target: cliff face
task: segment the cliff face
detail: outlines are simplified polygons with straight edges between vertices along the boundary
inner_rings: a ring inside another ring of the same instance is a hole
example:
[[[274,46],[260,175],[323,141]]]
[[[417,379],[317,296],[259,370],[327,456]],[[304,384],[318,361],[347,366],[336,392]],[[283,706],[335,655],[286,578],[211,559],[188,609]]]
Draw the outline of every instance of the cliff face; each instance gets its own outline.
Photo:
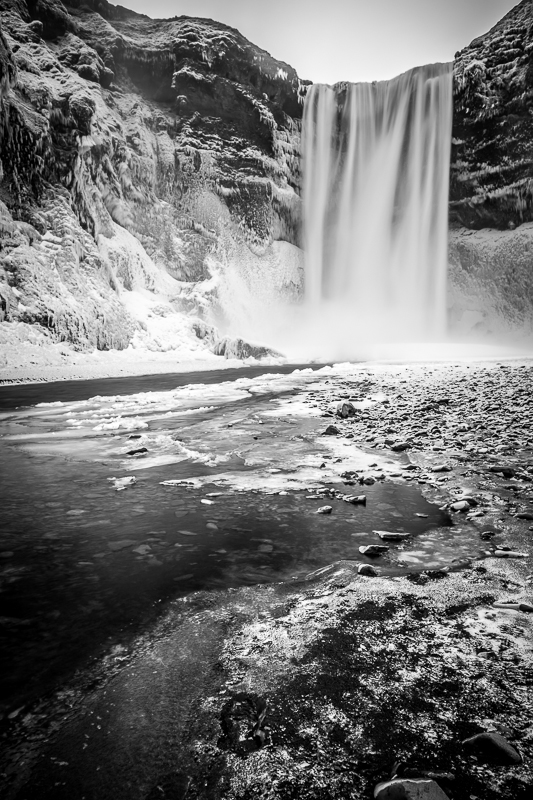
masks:
[[[456,55],[454,67],[454,121],[450,196],[451,221],[472,228],[491,227],[505,229],[533,220],[533,5],[530,0],[523,0],[485,35],[479,37]]]
[[[158,22],[99,0],[0,0],[0,91],[2,95],[0,114],[0,317],[22,336],[67,341],[80,348],[125,348],[131,341],[157,350],[177,346],[185,334],[193,340],[207,332],[186,312],[201,310],[210,292],[216,292],[217,267],[231,259],[258,273],[274,264],[298,242],[299,140],[303,87],[293,69],[248,42],[235,30],[216,22],[182,17]]]
[[[460,331],[515,335],[519,333],[531,336],[533,323],[533,227],[530,223],[533,219],[533,3],[523,0],[493,28],[456,55],[454,67],[454,117],[450,193],[450,213],[449,292],[451,321]]]

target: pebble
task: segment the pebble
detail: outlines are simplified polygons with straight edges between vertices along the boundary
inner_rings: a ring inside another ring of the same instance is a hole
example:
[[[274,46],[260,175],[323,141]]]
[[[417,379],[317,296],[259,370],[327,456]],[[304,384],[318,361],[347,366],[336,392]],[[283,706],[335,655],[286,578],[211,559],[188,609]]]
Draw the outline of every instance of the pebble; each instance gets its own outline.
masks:
[[[333,508],[330,506],[323,506],[318,509],[316,513],[319,514],[328,515],[332,513]]]
[[[516,514],[517,519],[529,520],[533,520],[533,512],[520,512]]]
[[[147,453],[148,451],[149,450],[145,447],[140,447],[142,448],[133,449],[129,451],[126,452],[126,455],[131,456]]]

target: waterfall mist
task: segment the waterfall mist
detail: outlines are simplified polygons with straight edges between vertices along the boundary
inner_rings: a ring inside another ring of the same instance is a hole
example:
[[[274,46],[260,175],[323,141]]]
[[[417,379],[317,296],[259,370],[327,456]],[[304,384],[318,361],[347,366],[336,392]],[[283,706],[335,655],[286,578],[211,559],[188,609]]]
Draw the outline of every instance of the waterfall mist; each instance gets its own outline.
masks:
[[[296,260],[291,270],[285,270],[283,257],[274,271],[262,256],[255,265],[240,264],[232,270],[225,269],[219,295],[230,333],[274,347],[292,360],[435,359],[496,355],[495,340],[467,336],[468,346],[452,340],[447,331],[448,201],[453,101],[452,86],[453,64],[436,64],[416,68],[390,81],[362,84],[311,85],[305,101],[302,132],[304,283],[302,302],[295,302],[294,292],[287,293],[286,286],[295,286]]]
[[[446,299],[448,196],[452,117],[452,64],[437,64],[414,69],[392,80],[367,84],[312,85],[306,99],[303,128],[305,288],[304,310],[314,321],[323,345],[340,356],[348,356],[373,343],[408,341],[422,342],[442,340],[446,333]]]

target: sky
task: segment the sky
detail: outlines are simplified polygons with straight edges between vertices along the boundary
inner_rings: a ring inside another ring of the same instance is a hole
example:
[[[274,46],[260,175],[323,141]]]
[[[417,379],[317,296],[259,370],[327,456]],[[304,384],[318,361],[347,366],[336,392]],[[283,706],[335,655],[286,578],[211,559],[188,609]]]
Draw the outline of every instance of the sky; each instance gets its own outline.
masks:
[[[236,28],[253,43],[268,51],[273,57],[294,67],[302,79],[331,84],[340,81],[368,81],[389,79],[413,67],[423,64],[453,60],[454,54],[489,29],[511,9],[518,4],[517,0],[119,0],[111,1],[154,18],[166,18],[183,15],[211,18]]]

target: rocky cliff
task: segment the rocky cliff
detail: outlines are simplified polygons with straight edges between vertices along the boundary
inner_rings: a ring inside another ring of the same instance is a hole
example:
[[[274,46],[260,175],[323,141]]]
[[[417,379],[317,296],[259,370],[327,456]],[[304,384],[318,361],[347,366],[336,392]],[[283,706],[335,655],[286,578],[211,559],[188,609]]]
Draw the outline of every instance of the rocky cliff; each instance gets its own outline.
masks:
[[[219,271],[229,260],[257,273],[275,272],[281,261],[294,267],[287,283],[298,282],[298,239],[299,142],[303,87],[293,69],[251,44],[235,30],[213,21],[181,17],[158,22],[102,0],[0,0],[0,159],[0,317],[4,343],[27,339],[36,344],[60,340],[80,348],[125,348],[131,343],[151,349],[195,348],[203,336],[210,345],[217,333],[197,320],[215,290]],[[226,312],[219,308],[218,322]]]
[[[498,334],[531,334],[533,322],[533,187],[533,5],[530,0],[523,0],[494,27],[456,55],[454,67],[454,118],[450,191],[450,306],[452,320],[462,332],[469,329]]]

